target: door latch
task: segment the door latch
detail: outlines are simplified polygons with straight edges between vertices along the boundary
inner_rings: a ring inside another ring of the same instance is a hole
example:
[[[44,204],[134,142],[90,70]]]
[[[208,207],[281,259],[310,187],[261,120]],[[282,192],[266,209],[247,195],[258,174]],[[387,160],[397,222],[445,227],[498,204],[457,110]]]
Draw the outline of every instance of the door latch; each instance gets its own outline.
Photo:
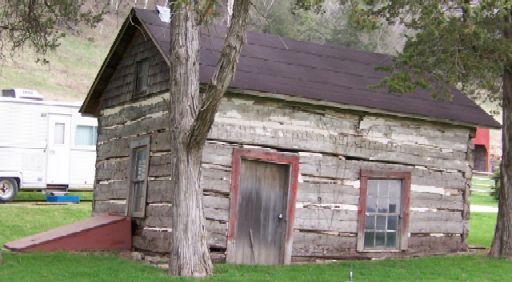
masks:
[[[283,215],[281,212],[278,216],[278,219],[282,220],[283,219]]]

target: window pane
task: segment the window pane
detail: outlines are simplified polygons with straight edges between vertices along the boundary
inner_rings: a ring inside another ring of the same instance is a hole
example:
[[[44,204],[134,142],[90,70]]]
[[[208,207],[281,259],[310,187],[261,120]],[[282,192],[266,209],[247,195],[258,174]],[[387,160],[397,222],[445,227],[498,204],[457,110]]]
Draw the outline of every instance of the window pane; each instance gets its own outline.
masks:
[[[388,196],[388,181],[386,180],[380,180],[382,181],[378,181],[379,185],[379,198],[387,198]]]
[[[54,144],[64,144],[65,142],[65,124],[63,123],[55,123],[54,128]]]
[[[132,212],[138,212],[142,211],[142,204],[143,206],[142,199],[142,193],[143,183],[145,182],[136,182],[135,184],[134,182],[133,199]]]
[[[374,232],[365,232],[364,243],[364,247],[367,248],[373,248],[374,246]]]
[[[135,150],[134,156],[135,154],[135,171],[134,180],[142,180],[142,182],[145,178],[145,174],[146,158],[147,158],[146,154],[147,152],[145,147],[135,149]]]
[[[378,247],[384,247],[385,245],[385,232],[376,232],[375,235],[375,246]]]
[[[75,140],[75,144],[78,145],[84,145],[88,146],[95,145],[96,143],[96,127],[94,126],[88,126],[78,125],[76,128]]]
[[[387,222],[387,230],[393,230],[391,231],[397,230],[398,222],[398,216],[389,216]]]
[[[401,187],[402,183],[401,180],[388,180],[389,186],[389,197],[392,198],[399,198],[401,193]]]
[[[375,216],[366,216],[365,223],[365,229],[374,230],[375,228]]]
[[[376,229],[379,230],[385,230],[386,228],[386,216],[377,216],[376,219]]]
[[[376,206],[377,206],[377,202],[376,198],[372,197],[368,197],[367,200],[367,204],[366,211],[369,213],[373,213],[377,211]]]
[[[387,213],[388,211],[388,198],[379,198],[378,201],[378,212],[381,213]]]
[[[388,232],[387,235],[386,247],[391,248],[395,248],[397,247],[396,232]]]
[[[378,180],[368,180],[368,193],[367,191],[368,197],[378,198]]]

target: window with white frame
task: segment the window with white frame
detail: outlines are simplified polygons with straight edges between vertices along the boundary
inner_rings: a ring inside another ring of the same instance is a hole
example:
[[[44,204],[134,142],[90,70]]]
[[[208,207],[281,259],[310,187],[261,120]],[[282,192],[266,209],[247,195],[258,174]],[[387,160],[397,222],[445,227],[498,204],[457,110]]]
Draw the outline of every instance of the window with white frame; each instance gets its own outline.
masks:
[[[82,125],[78,125],[76,126],[75,137],[75,145],[80,146],[94,146],[96,145],[97,137],[97,127],[95,126]]]

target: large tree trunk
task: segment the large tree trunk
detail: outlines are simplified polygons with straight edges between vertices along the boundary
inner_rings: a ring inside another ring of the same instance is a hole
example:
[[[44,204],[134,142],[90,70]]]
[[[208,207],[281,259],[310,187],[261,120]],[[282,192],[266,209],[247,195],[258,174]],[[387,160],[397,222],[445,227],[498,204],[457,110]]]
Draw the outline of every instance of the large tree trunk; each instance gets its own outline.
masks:
[[[208,250],[202,199],[202,190],[200,186],[200,172],[202,152],[207,135],[222,97],[232,79],[244,40],[249,4],[250,0],[240,0],[234,5],[233,17],[217,67],[210,84],[202,95],[199,91],[199,29],[198,22],[204,22],[198,18],[198,11],[196,1],[171,1],[170,6],[172,13],[171,24],[170,95],[169,107],[170,121],[171,165],[171,224],[172,230],[169,269],[170,275],[187,276],[206,276],[212,273],[213,269]]]
[[[199,28],[196,23],[196,12],[192,4],[188,4],[170,6],[172,10],[171,29],[170,99],[169,112],[170,116],[171,170],[171,224],[172,228],[169,270],[171,275],[190,276],[205,276],[211,273],[213,269],[208,250],[205,228],[202,201],[202,192],[199,185],[201,153],[201,147],[194,150],[188,149],[188,140],[190,131],[196,119],[197,110],[200,106],[199,91]]]
[[[511,149],[512,141],[512,66],[506,66],[504,70],[503,79],[503,93],[502,146],[501,181],[501,185],[499,195],[499,208],[494,237],[489,255],[495,257],[499,257],[512,258],[512,169],[512,153]],[[512,39],[512,19],[509,17],[508,21],[509,25],[504,33],[505,38]]]

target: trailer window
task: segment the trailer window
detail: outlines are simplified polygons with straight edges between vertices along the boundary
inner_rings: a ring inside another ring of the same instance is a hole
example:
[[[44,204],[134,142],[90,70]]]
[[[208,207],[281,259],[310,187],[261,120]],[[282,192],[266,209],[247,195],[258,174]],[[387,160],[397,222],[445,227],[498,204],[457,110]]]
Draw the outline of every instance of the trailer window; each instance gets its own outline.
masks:
[[[57,122],[54,127],[54,144],[61,145],[59,144],[64,144],[65,140],[65,125],[66,124]]]
[[[97,136],[97,127],[95,126],[89,126],[79,125],[76,127],[75,138],[75,145],[82,146],[92,146],[96,144]]]
[[[129,171],[130,187],[128,209],[128,215],[134,217],[144,217],[145,215],[147,180],[150,153],[149,146],[150,137],[143,137],[143,138],[133,141],[130,144],[131,151],[130,156],[131,165]]]

